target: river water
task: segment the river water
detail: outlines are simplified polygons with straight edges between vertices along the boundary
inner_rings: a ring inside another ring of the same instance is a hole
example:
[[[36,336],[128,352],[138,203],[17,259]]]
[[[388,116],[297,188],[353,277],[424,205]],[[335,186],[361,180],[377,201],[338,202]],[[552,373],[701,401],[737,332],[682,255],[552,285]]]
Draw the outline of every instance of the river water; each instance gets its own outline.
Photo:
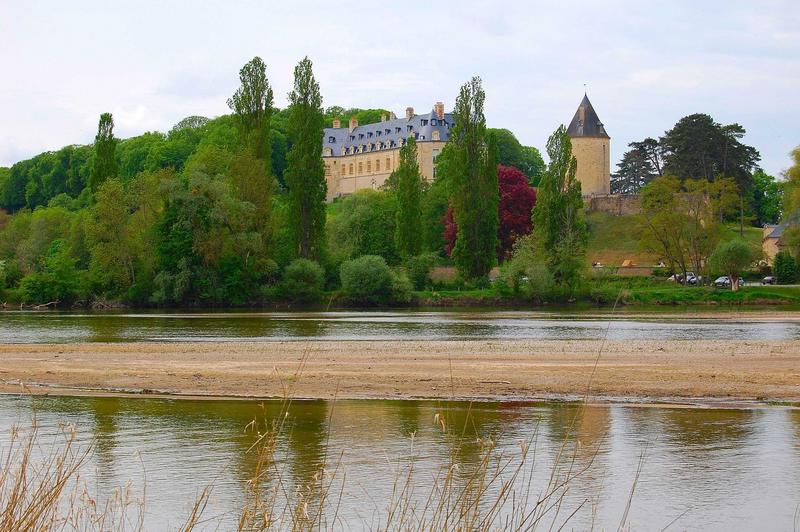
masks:
[[[520,500],[532,508],[553,485],[575,476],[540,506],[548,509],[537,524],[537,529],[617,529],[620,525],[635,530],[800,530],[800,409],[764,406],[745,409],[687,408],[617,404],[589,406],[560,402],[522,403],[407,401],[295,401],[289,405],[276,401],[173,400],[149,398],[36,397],[0,395],[0,452],[9,448],[13,425],[28,427],[36,417],[41,454],[61,444],[66,424],[76,428],[79,446],[92,449],[81,475],[101,501],[120,487],[146,501],[143,512],[146,530],[178,529],[204,487],[212,486],[201,529],[233,529],[248,498],[247,486],[258,465],[254,429],[263,433],[283,419],[264,486],[276,495],[274,508],[311,513],[318,509],[326,526],[343,529],[377,528],[387,523],[389,509],[406,500],[423,517],[438,479],[448,478],[451,500],[465,499],[478,476],[487,489],[476,505],[485,516],[496,501],[501,511],[494,524],[519,513]],[[645,339],[800,340],[800,324],[792,320],[739,317],[721,320],[684,317],[521,312],[435,312],[399,311],[395,312],[96,313],[6,312],[0,315],[0,338],[7,343],[249,340],[516,339]],[[329,487],[324,504],[308,489],[320,479]],[[509,497],[498,500],[507,481]],[[497,480],[492,475],[503,464]]]
[[[755,320],[742,313],[735,318],[726,320],[695,318],[690,315],[681,318],[652,316],[645,318],[618,313],[577,314],[560,312],[488,311],[405,311],[379,312],[334,311],[325,312],[115,313],[3,312],[0,316],[0,340],[10,343],[248,340],[260,341],[302,339],[307,340],[457,340],[480,339],[597,339],[605,337],[614,340],[644,339],[681,340],[800,340],[800,320],[763,319]]]
[[[595,529],[615,529],[621,524],[630,497],[626,526],[634,530],[689,529],[718,530],[790,530],[798,524],[796,513],[800,502],[800,410],[779,407],[746,409],[677,408],[612,405],[586,406],[564,403],[480,403],[413,401],[297,401],[285,413],[281,402],[0,396],[0,425],[3,448],[7,447],[12,424],[27,425],[35,411],[41,442],[58,442],[65,423],[76,425],[81,446],[95,444],[83,474],[97,493],[107,494],[124,485],[132,493],[146,492],[145,528],[159,531],[179,526],[204,486],[214,486],[204,515],[207,529],[232,529],[245,502],[245,487],[256,467],[256,454],[250,449],[255,437],[246,427],[255,418],[261,431],[276,419],[285,419],[274,454],[276,461],[264,483],[279,487],[280,498],[294,500],[325,466],[332,486],[322,512],[328,525],[345,529],[374,528],[384,523],[398,478],[413,487],[410,497],[421,508],[429,497],[436,476],[452,469],[455,492],[468,483],[490,441],[497,445],[488,455],[491,469],[508,459],[503,479],[508,480],[520,461],[523,471],[511,484],[517,501],[525,499],[532,505],[545,492],[554,470],[558,479],[574,473],[559,507],[543,516],[538,528]],[[482,505],[491,506],[501,486],[490,482]],[[523,461],[521,448],[525,443],[530,447]],[[511,512],[509,499],[504,511]]]

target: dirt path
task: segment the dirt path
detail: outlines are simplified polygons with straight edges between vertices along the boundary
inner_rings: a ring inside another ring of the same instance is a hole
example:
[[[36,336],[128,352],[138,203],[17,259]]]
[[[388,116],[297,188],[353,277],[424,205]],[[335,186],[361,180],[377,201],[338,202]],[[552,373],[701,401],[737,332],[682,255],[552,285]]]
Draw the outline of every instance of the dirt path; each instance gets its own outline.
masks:
[[[391,398],[432,397],[528,399],[556,395],[584,395],[591,378],[591,397],[760,399],[800,401],[800,343],[788,341],[739,342],[721,341],[607,341],[599,358],[602,341],[493,341],[381,342],[365,341],[237,343],[172,343],[0,345],[0,392],[19,392],[23,383],[31,393],[94,393],[120,391],[190,395],[278,397],[290,392],[294,397],[339,398],[387,397]]]

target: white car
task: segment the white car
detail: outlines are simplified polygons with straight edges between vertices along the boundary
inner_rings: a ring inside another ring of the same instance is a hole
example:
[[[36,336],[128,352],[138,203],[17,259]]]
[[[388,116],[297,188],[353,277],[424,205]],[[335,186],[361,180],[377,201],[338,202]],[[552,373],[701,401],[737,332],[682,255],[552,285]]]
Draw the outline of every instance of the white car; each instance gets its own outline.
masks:
[[[714,282],[714,286],[720,288],[729,288],[731,285],[731,281],[729,277],[727,276],[722,276],[717,278]]]

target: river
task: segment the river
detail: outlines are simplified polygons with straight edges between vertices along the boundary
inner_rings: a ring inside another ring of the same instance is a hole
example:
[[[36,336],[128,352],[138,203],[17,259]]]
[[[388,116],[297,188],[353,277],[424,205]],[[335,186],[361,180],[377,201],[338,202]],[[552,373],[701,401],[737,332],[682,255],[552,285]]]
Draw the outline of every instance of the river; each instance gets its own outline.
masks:
[[[651,339],[674,340],[800,340],[800,320],[752,319],[745,312],[723,320],[708,318],[649,315],[644,317],[622,313],[588,313],[509,311],[432,311],[402,310],[396,311],[268,312],[96,312],[3,312],[0,316],[0,338],[7,343],[173,341],[204,341],[237,340],[261,341],[301,339],[306,340],[435,340],[514,339],[572,340],[607,338],[613,340]]]
[[[95,443],[83,473],[90,486],[106,496],[125,484],[132,493],[146,492],[145,527],[156,531],[178,527],[205,486],[213,486],[204,516],[207,529],[234,527],[246,499],[245,486],[256,468],[256,453],[250,449],[255,437],[246,427],[255,418],[261,431],[277,418],[285,419],[274,454],[276,462],[266,481],[290,499],[313,480],[322,465],[331,473],[331,489],[322,511],[326,523],[348,529],[376,527],[385,521],[396,481],[410,478],[411,499],[421,508],[430,497],[434,477],[453,466],[455,490],[467,483],[489,441],[496,445],[489,458],[490,470],[506,459],[511,464],[502,475],[507,481],[521,459],[522,445],[530,445],[519,476],[511,483],[517,501],[525,497],[531,505],[544,493],[554,470],[561,479],[570,471],[575,473],[557,511],[551,511],[540,521],[539,528],[566,525],[565,529],[613,529],[621,523],[629,497],[631,502],[625,525],[635,530],[688,529],[721,530],[788,530],[795,526],[800,493],[800,410],[774,407],[734,409],[646,407],[627,405],[584,406],[566,403],[476,403],[416,401],[296,401],[283,414],[283,402],[2,396],[0,400],[0,426],[5,449],[12,424],[28,425],[35,411],[41,442],[58,442],[65,424],[75,424],[80,447]],[[490,483],[484,498],[493,502],[501,486]],[[510,512],[511,503],[506,499],[503,511]]]

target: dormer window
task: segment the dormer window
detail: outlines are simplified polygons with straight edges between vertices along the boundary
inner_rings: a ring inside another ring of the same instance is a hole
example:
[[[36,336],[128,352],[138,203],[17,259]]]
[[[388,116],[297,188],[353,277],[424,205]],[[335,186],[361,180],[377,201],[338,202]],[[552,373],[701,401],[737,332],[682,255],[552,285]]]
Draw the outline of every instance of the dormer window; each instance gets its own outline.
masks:
[[[401,128],[400,127],[396,127],[395,130],[396,133],[400,133],[401,132]]]
[[[373,135],[373,133],[371,132],[368,133],[368,138],[371,138]]]
[[[335,143],[336,141],[335,137],[330,135],[328,139],[329,143]]]
[[[359,134],[359,139],[363,139],[364,138],[364,134],[362,133]]]
[[[379,136],[377,137],[381,136],[382,132],[380,130],[376,132],[376,136]]]
[[[423,126],[427,126],[428,124],[428,120],[426,119],[422,119],[421,121],[421,125]]]
[[[437,126],[438,124],[438,120],[436,119],[431,119],[431,125],[433,126]]]
[[[385,130],[385,134],[388,135],[391,133],[391,129],[390,128],[386,128]],[[399,128],[398,129],[399,131]]]
[[[413,127],[412,125],[408,125],[407,127],[407,131],[409,132],[413,131]]]
[[[355,140],[355,136],[354,135],[350,135],[350,137],[349,137],[351,141],[354,140]]]

